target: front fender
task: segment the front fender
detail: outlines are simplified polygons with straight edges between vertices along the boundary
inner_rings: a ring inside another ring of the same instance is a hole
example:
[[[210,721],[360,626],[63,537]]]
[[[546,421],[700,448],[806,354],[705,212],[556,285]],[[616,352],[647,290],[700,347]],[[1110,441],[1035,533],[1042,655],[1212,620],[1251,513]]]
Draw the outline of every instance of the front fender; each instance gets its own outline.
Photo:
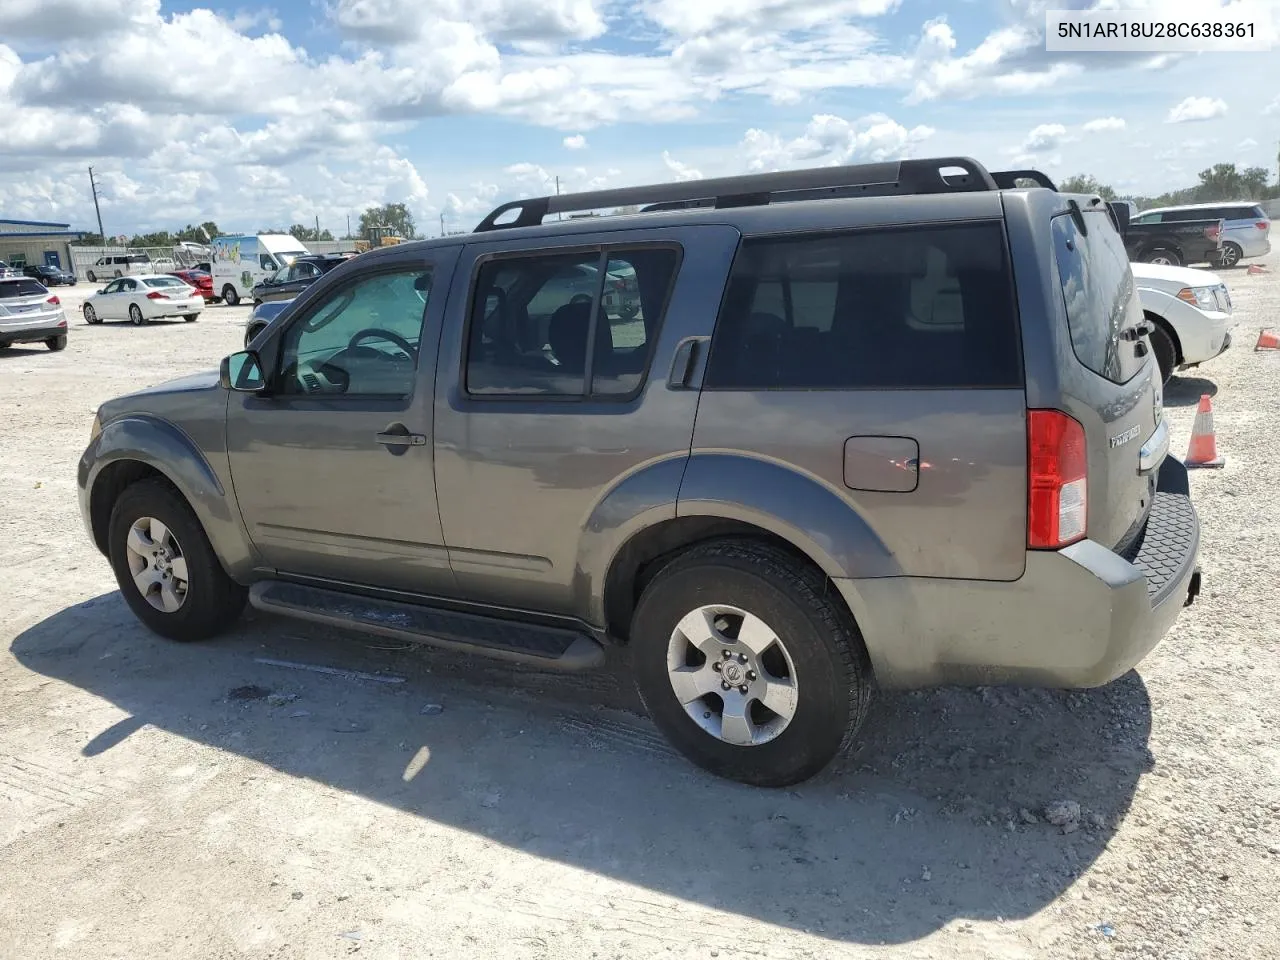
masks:
[[[77,471],[80,504],[85,523],[101,550],[104,546],[101,535],[111,504],[102,500],[103,495],[115,496],[111,475],[128,464],[139,464],[159,473],[169,480],[191,506],[228,574],[238,580],[243,580],[255,564],[253,551],[238,510],[229,497],[225,485],[209,459],[192,438],[171,422],[149,414],[130,414],[108,422],[91,442],[81,457]],[[99,496],[95,501],[94,490],[99,490]]]
[[[696,454],[688,461],[676,511],[679,517],[702,516],[721,517],[753,524],[775,534],[801,550],[834,579],[857,579],[902,576],[900,565],[873,530],[848,501],[817,479],[765,460],[734,454]]]
[[[1150,288],[1139,287],[1139,297],[1143,310],[1165,321],[1172,329],[1178,340],[1183,363],[1196,363],[1211,359],[1215,355],[1214,342],[1220,344],[1228,326],[1227,314],[1203,311],[1166,292]]]

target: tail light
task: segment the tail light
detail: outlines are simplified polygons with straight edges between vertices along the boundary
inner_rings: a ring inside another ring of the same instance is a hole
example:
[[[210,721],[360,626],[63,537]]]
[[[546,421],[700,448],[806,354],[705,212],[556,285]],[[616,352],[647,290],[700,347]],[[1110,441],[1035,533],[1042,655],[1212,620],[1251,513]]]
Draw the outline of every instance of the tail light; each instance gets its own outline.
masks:
[[[60,305],[60,298],[55,295],[51,295],[46,302],[52,305],[56,306]]]
[[[1084,429],[1078,421],[1057,410],[1030,410],[1028,416],[1028,547],[1034,549],[1057,549],[1084,538],[1086,531],[1087,503],[1087,455]]]
[[[1218,239],[1220,232],[1220,228],[1217,226],[1212,226],[1204,229],[1204,234],[1207,239]]]
[[[1270,225],[1268,221],[1263,220],[1255,222],[1255,227],[1260,230],[1264,231],[1268,231]]]
[[[167,295],[154,291],[147,294],[146,298],[150,300],[165,300],[169,299]]]

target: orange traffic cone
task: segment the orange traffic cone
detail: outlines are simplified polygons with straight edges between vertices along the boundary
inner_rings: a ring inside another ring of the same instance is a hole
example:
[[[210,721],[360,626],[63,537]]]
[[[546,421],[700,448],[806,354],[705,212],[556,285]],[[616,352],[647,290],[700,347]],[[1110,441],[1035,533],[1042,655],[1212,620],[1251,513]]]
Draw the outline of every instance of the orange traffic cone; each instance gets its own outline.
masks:
[[[1267,272],[1267,270],[1263,265],[1257,264],[1250,264],[1247,269],[1247,274],[1253,275],[1262,274]]]
[[[1258,340],[1255,346],[1255,351],[1275,349],[1280,349],[1280,336],[1273,332],[1265,329],[1260,331]]]
[[[1225,465],[1225,457],[1220,457],[1217,452],[1210,395],[1204,393],[1200,399],[1193,426],[1192,434],[1185,463],[1186,467],[1220,468]]]

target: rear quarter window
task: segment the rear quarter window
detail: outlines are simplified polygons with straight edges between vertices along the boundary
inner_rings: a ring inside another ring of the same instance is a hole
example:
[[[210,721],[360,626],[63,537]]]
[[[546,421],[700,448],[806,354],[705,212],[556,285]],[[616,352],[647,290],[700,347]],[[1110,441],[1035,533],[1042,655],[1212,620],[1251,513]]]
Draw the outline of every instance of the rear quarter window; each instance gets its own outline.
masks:
[[[35,280],[0,281],[0,299],[8,299],[40,295],[48,292],[46,288]]]
[[[1090,370],[1116,383],[1125,383],[1141,369],[1144,362],[1120,336],[1125,330],[1142,322],[1142,312],[1123,241],[1103,212],[1091,211],[1082,214],[1088,232],[1083,234],[1070,214],[1061,214],[1050,221],[1055,258],[1074,352],[1078,360]]]
[[[706,380],[708,389],[742,390],[1011,388],[1022,386],[1021,344],[1002,222],[987,221],[748,239],[738,252],[713,338]]]

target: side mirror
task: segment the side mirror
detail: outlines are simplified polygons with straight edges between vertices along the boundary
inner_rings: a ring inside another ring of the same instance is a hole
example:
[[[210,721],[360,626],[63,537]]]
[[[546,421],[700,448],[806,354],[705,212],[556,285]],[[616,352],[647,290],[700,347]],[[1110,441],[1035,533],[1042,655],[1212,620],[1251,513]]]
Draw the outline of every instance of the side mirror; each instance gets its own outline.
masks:
[[[105,288],[101,288],[95,292],[99,295],[105,294],[106,291]]]
[[[246,349],[223,358],[220,367],[220,385],[225,389],[238,392],[253,393],[261,392],[266,385],[260,361],[256,353]]]

